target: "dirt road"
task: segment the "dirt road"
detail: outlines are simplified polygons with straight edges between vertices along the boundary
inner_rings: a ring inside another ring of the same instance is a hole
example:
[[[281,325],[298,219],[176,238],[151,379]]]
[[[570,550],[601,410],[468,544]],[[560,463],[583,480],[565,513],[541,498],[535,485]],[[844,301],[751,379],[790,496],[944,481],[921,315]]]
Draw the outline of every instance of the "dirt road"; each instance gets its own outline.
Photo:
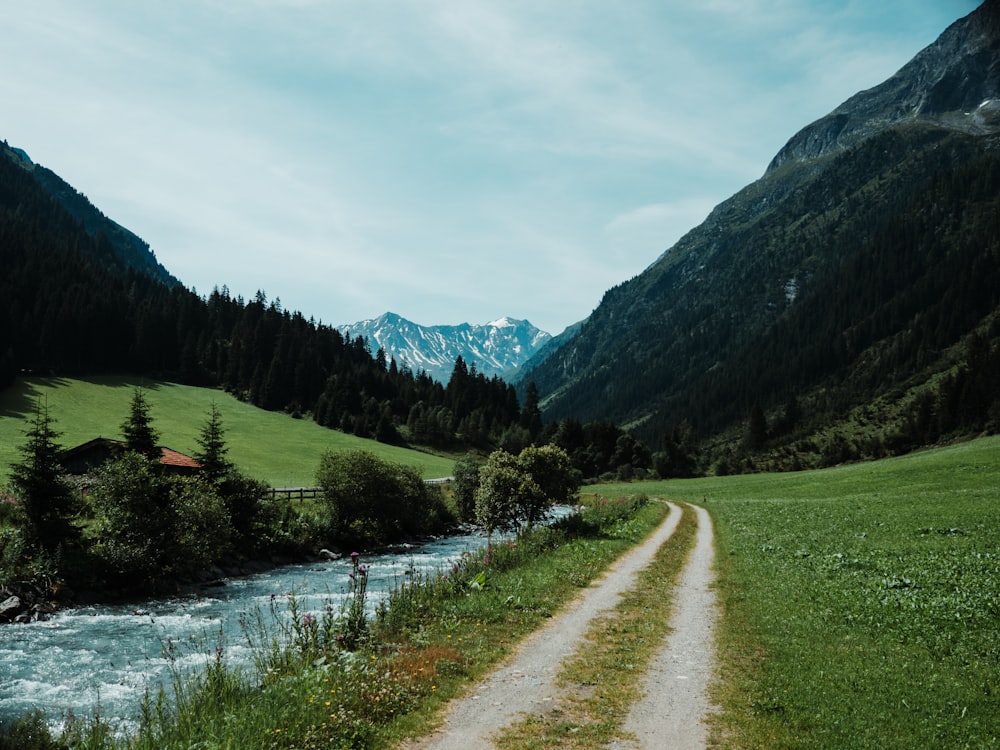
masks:
[[[466,750],[492,747],[489,737],[527,715],[546,714],[560,695],[554,681],[563,660],[575,651],[594,618],[616,606],[622,594],[634,585],[637,573],[649,564],[659,548],[673,534],[681,515],[680,508],[670,503],[671,513],[646,541],[618,560],[606,574],[590,586],[559,615],[530,637],[496,670],[467,696],[452,703],[440,728],[428,737],[406,746],[412,750]],[[711,672],[709,644],[711,622],[698,619],[711,616],[711,606],[686,604],[685,600],[707,589],[711,564],[711,526],[706,513],[697,508],[699,521],[698,541],[677,593],[677,613],[686,612],[687,623],[677,620],[677,629],[654,668],[648,699],[636,707],[635,717],[630,716],[627,728],[638,736],[645,736],[652,716],[665,709],[659,694],[661,686],[670,685],[675,696],[666,708],[682,717],[679,721],[664,717],[667,724],[699,725],[707,703],[707,682]],[[684,676],[660,670],[661,661],[669,667],[679,661],[684,665],[700,645],[705,664],[697,669],[686,669]],[[663,733],[657,730],[659,742],[655,747],[704,747],[703,733],[700,745],[663,745]],[[678,652],[671,651],[671,643],[684,644]],[[696,577],[689,572],[696,568],[701,571]],[[684,683],[684,690],[675,690],[678,683]],[[620,747],[653,747],[644,744]]]
[[[706,690],[713,674],[712,630],[715,617],[715,597],[711,589],[714,554],[711,518],[703,508],[692,506],[698,517],[698,531],[695,547],[675,591],[675,606],[670,623],[671,631],[664,648],[654,661],[648,673],[645,690],[646,698],[634,706],[624,726],[637,737],[638,742],[619,741],[611,746],[615,750],[657,750],[706,748],[707,728],[703,721],[711,709]]]

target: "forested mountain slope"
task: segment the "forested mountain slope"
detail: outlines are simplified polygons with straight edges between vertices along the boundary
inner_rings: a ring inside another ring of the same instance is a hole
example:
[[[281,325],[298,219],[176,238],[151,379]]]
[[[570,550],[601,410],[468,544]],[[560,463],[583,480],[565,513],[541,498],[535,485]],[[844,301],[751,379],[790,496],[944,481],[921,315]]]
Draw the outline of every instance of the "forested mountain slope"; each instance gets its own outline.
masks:
[[[312,416],[319,424],[392,443],[406,440],[443,447],[490,446],[522,418],[514,389],[498,378],[489,379],[458,364],[447,387],[371,351],[365,339],[348,340],[335,329],[283,309],[260,292],[251,300],[231,296],[224,286],[204,298],[185,288],[161,267],[141,239],[103,216],[80,194],[51,172],[31,163],[23,153],[2,144],[0,154],[0,389],[22,372],[49,375],[132,374],[190,384],[219,386],[260,407]]]
[[[0,142],[0,169],[2,173],[0,205],[14,208],[22,213],[62,223],[69,218],[94,241],[92,252],[94,260],[111,268],[121,270],[130,269],[138,271],[172,287],[181,284],[157,260],[147,243],[135,234],[107,217],[84,196],[52,171],[33,162],[23,150],[12,148],[5,142]]]
[[[523,377],[536,381],[546,418],[608,419],[631,425],[655,449],[682,430],[710,442],[740,433],[758,404],[772,427],[763,439],[814,431],[841,420],[853,408],[884,398],[899,399],[906,389],[952,367],[959,380],[971,375],[977,388],[951,382],[951,405],[933,404],[935,413],[950,409],[950,429],[982,430],[1000,419],[989,385],[996,376],[1000,263],[1000,2],[991,0],[957,23],[887,82],[854,97],[792,138],[761,178],[716,208],[704,223],[686,235],[643,274],[610,290],[576,336]]]

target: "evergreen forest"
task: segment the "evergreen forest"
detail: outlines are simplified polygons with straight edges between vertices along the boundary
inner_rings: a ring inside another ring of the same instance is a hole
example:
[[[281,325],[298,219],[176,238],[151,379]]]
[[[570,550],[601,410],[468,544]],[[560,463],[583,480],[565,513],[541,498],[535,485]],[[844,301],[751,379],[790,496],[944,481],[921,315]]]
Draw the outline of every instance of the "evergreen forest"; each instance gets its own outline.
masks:
[[[852,148],[809,163],[792,163],[774,171],[730,199],[643,274],[610,290],[572,342],[525,375],[537,383],[546,417],[606,420],[625,425],[655,450],[676,454],[693,445],[700,471],[798,468],[894,454],[936,442],[1000,430],[1000,161],[997,136],[972,136],[942,128],[913,125],[887,129]]]
[[[0,389],[20,374],[72,376],[126,374],[223,389],[258,407],[314,420],[323,426],[390,444],[405,444],[452,452],[472,450],[485,454],[500,446],[514,454],[536,441],[555,438],[557,422],[544,428],[536,390],[529,386],[520,399],[513,386],[497,376],[487,377],[459,356],[447,384],[398,364],[381,350],[372,352],[365,338],[344,336],[335,327],[284,309],[279,299],[269,300],[262,290],[249,300],[231,295],[225,285],[204,296],[182,286],[149,257],[135,260],[137,239],[98,213],[86,200],[48,172],[46,179],[36,179],[43,168],[27,169],[6,145],[0,145],[0,264],[5,270],[0,279]],[[594,424],[586,430],[592,442],[564,441],[583,476],[615,475],[634,453],[614,449],[624,430],[611,424]],[[622,469],[627,477],[650,466],[642,449],[635,464]]]

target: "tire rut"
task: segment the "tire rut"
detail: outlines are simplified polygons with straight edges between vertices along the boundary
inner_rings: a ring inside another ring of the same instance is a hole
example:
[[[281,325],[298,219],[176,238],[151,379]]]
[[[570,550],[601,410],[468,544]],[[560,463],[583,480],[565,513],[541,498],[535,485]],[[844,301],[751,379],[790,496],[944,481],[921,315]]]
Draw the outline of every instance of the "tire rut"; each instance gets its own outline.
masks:
[[[428,736],[404,746],[409,750],[464,750],[493,747],[490,737],[511,724],[527,716],[548,714],[558,700],[560,691],[555,682],[563,661],[574,653],[594,619],[617,605],[623,593],[633,586],[637,573],[650,564],[657,551],[673,534],[683,513],[677,505],[668,502],[671,513],[646,540],[616,561],[602,577],[595,581],[544,627],[531,635],[495,670],[465,697],[452,701],[447,710],[442,725]]]
[[[713,569],[714,553],[712,521],[708,513],[702,507],[690,506],[696,512],[698,520],[696,543],[675,590],[675,608],[670,620],[671,633],[646,675],[645,698],[634,705],[623,728],[635,736],[636,740],[618,740],[610,746],[614,750],[662,750],[671,749],[694,750],[706,747],[708,734],[705,720],[714,709],[709,700],[708,689],[715,672],[713,637],[716,612]]]

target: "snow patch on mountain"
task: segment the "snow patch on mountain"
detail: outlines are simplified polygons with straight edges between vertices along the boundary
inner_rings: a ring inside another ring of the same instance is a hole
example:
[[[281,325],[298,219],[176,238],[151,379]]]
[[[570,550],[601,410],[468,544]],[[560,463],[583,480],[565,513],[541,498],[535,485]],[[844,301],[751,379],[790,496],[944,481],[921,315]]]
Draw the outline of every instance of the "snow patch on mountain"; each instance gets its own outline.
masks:
[[[496,375],[509,377],[552,337],[529,322],[505,316],[485,324],[464,323],[456,325],[422,326],[388,311],[377,318],[337,327],[340,332],[352,340],[360,336],[366,339],[373,353],[380,348],[384,351],[387,359],[394,359],[398,367],[407,367],[416,373],[422,371],[445,384],[450,377],[457,357],[461,356],[470,368],[475,365],[477,371],[489,377]]]

